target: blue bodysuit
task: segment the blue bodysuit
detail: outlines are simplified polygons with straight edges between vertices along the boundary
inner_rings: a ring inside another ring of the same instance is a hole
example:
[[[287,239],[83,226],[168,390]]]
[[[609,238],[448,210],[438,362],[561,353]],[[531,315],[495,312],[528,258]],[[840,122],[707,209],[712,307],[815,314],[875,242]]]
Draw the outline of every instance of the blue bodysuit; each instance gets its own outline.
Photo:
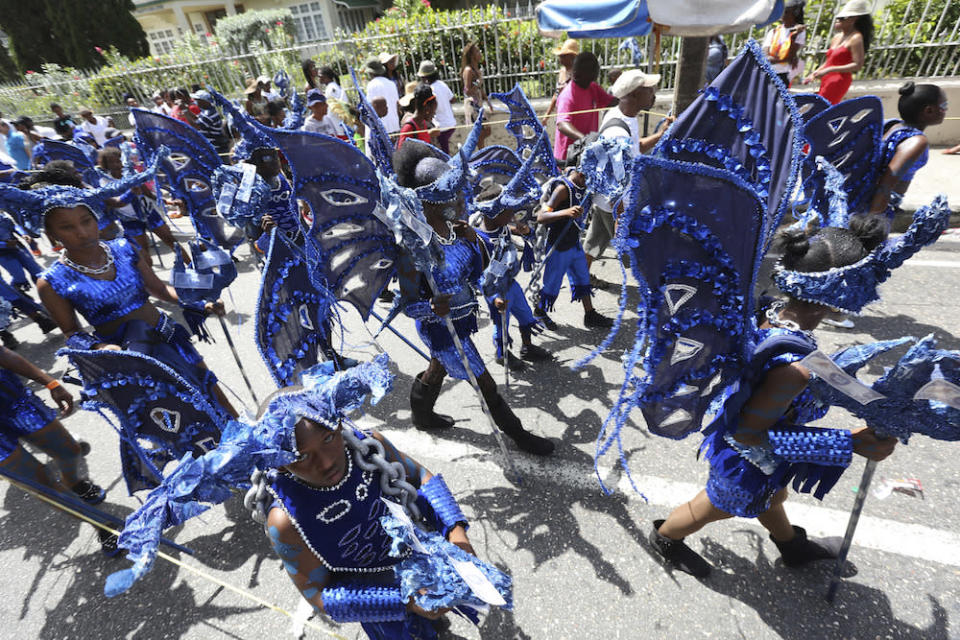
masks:
[[[18,439],[40,430],[56,418],[56,413],[46,405],[31,391],[24,386],[16,374],[0,367],[0,406],[3,410],[0,414],[0,462],[9,457],[18,446]]]

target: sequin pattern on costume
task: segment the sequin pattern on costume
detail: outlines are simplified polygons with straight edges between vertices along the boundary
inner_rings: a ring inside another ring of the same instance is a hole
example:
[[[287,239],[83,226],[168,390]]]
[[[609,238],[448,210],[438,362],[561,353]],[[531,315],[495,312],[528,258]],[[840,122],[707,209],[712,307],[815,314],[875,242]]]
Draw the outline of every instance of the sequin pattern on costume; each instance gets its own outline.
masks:
[[[106,243],[115,260],[115,277],[109,280],[99,280],[81,273],[60,262],[55,263],[41,274],[41,278],[47,281],[56,293],[70,302],[76,310],[92,325],[100,325],[114,321],[142,307],[149,300],[145,285],[137,266],[139,254],[129,241],[123,238]]]

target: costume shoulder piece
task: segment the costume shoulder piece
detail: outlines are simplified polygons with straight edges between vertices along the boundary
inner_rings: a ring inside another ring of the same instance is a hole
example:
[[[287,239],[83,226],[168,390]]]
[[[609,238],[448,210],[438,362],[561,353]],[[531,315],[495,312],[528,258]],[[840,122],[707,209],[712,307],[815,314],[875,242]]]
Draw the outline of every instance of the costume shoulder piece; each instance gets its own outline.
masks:
[[[550,140],[540,120],[518,83],[509,93],[490,93],[490,99],[502,102],[509,108],[510,120],[505,126],[513,135],[516,141],[516,152],[520,159],[524,161],[534,156],[532,171],[538,182],[542,183],[560,173],[553,155]]]
[[[791,98],[766,62],[757,44],[752,41],[680,117],[662,139],[653,155],[637,158],[630,167],[630,185],[614,244],[621,256],[629,252],[631,270],[640,287],[641,301],[635,343],[625,356],[625,378],[618,399],[599,436],[597,459],[620,440],[620,430],[628,423],[631,410],[639,407],[651,433],[677,439],[699,430],[712,400],[742,375],[754,350],[756,338],[753,295],[757,270],[795,183],[798,169],[800,120]],[[618,330],[626,300],[622,297],[622,308],[614,329],[600,348],[605,348]]]

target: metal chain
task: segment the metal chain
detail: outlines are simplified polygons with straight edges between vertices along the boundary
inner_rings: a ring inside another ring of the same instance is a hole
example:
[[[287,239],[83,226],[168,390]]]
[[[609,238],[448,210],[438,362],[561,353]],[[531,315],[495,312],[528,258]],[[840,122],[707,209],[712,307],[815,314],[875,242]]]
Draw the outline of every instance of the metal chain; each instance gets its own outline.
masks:
[[[384,495],[398,499],[401,505],[414,520],[419,520],[421,515],[416,503],[418,492],[416,488],[407,481],[405,468],[400,462],[388,461],[385,457],[385,450],[382,444],[373,437],[358,438],[351,429],[345,429],[343,433],[344,439],[354,455],[354,461],[362,471],[379,474],[381,491]],[[255,521],[265,526],[269,510],[274,498],[267,488],[268,484],[267,473],[258,469],[252,472],[250,479],[251,486],[244,495],[244,505]]]

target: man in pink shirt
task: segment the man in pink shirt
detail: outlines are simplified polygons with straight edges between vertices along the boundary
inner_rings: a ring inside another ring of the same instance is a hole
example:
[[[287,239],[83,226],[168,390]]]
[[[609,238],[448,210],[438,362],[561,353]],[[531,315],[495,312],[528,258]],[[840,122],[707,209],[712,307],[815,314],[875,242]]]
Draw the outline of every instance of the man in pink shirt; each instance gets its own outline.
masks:
[[[600,73],[600,65],[595,55],[590,52],[584,52],[577,55],[573,64],[572,79],[561,92],[557,102],[557,125],[554,148],[554,156],[560,166],[564,164],[569,146],[586,135],[599,129],[599,113],[598,109],[617,105],[618,99],[608,93],[595,82]]]

